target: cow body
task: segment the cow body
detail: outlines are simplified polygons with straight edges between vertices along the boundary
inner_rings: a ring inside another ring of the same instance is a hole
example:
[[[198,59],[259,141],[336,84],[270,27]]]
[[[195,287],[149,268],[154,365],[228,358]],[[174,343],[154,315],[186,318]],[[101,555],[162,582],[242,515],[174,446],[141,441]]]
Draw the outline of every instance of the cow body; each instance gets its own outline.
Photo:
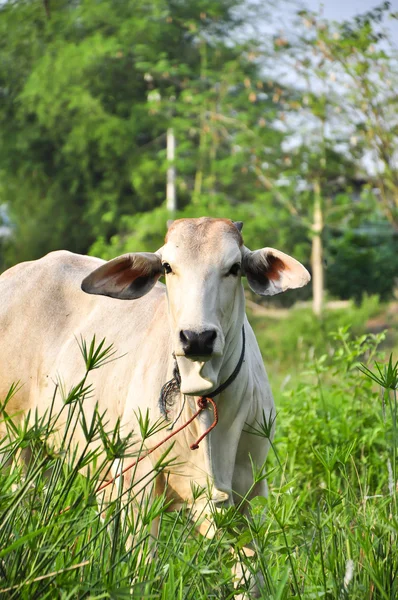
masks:
[[[21,382],[7,409],[8,413],[21,418],[30,410],[42,415],[50,408],[56,383],[67,391],[83,377],[85,366],[76,340],[106,339],[107,344],[113,344],[119,358],[88,374],[95,393],[85,398],[83,405],[90,421],[97,402],[101,413],[106,410],[109,431],[121,420],[121,435],[140,434],[136,415],[148,411],[152,423],[163,417],[158,398],[163,387],[172,377],[177,362],[181,385],[167,416],[178,427],[188,421],[196,410],[198,397],[210,395],[231,376],[240,362],[244,331],[246,343],[243,362],[236,377],[215,399],[220,421],[194,451],[189,448],[213,422],[213,410],[205,409],[187,428],[138,464],[135,477],[143,482],[166,449],[173,444],[167,459],[175,459],[157,478],[154,486],[143,486],[144,493],[165,493],[171,509],[207,502],[206,498],[198,501],[194,489],[205,488],[214,504],[231,505],[246,497],[266,494],[266,483],[263,478],[253,487],[253,466],[257,472],[263,468],[273,433],[275,410],[272,395],[256,339],[245,315],[245,300],[241,277],[245,275],[251,288],[259,294],[270,295],[307,284],[310,275],[301,264],[278,250],[266,248],[252,252],[242,244],[241,225],[228,220],[203,218],[177,220],[169,230],[163,247],[155,253],[136,253],[124,255],[108,262],[67,252],[54,252],[39,260],[18,265],[0,276],[0,400],[5,397],[12,383]],[[251,435],[250,430],[265,422],[269,423],[269,437]],[[167,434],[163,428],[145,442],[148,449],[160,442]],[[74,433],[73,443],[86,443],[79,426]],[[55,412],[62,407],[62,394],[56,394]],[[127,474],[123,484],[129,487],[131,475]],[[166,285],[157,282],[164,273]],[[114,476],[121,465],[115,464],[112,471]]]
[[[76,340],[82,338],[86,340],[106,338],[107,343],[114,343],[119,359],[92,372],[90,378],[96,394],[84,401],[87,414],[92,413],[97,400],[101,412],[107,410],[110,430],[120,418],[124,434],[137,430],[136,413],[149,409],[152,422],[160,418],[159,396],[162,386],[172,378],[174,364],[170,334],[165,284],[158,283],[142,298],[129,302],[84,293],[81,289],[82,280],[105,261],[59,250],[37,261],[18,265],[0,276],[0,331],[0,398],[4,398],[12,382],[20,381],[21,387],[7,408],[10,414],[22,415],[37,408],[40,415],[49,408],[56,383],[68,389],[83,377],[84,363]],[[214,483],[214,500],[223,497],[218,491],[228,494],[227,504],[233,501],[232,490],[239,496],[244,495],[252,483],[249,453],[259,466],[264,462],[268,448],[266,443],[253,444],[253,436],[242,432],[246,422],[253,425],[262,419],[263,410],[268,419],[274,411],[273,400],[259,350],[250,325],[244,317],[246,337],[245,359],[237,379],[216,399],[219,410],[219,424],[202,442],[197,450],[192,451],[189,447],[213,421],[210,408],[176,437],[172,452],[178,463],[169,476],[169,497],[173,495],[175,500],[171,508],[176,508],[183,502],[190,503],[192,493],[191,482],[206,488],[210,479]],[[242,334],[239,326],[231,340],[233,347],[225,349],[228,358],[220,373],[220,382],[227,380],[237,364],[242,346]],[[187,402],[177,424],[185,422],[197,408],[193,398]],[[182,397],[176,399],[170,418],[178,415],[182,405]],[[164,430],[149,441],[156,443],[167,435]],[[84,442],[83,434],[77,429],[75,441]],[[166,448],[162,448],[151,457],[155,462]],[[61,408],[61,393],[56,396],[56,410]],[[143,472],[151,466],[145,463],[139,468]],[[266,493],[258,488],[257,493]]]

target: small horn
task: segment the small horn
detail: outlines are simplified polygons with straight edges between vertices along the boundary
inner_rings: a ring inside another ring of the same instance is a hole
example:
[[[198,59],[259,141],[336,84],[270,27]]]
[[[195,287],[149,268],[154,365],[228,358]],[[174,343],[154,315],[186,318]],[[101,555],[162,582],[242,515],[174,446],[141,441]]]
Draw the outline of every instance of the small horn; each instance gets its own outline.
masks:
[[[243,228],[243,222],[239,221],[237,222],[233,221],[233,225],[237,228],[239,232],[241,232]]]
[[[171,219],[167,220],[167,228],[169,229],[174,222],[174,220],[169,220]]]

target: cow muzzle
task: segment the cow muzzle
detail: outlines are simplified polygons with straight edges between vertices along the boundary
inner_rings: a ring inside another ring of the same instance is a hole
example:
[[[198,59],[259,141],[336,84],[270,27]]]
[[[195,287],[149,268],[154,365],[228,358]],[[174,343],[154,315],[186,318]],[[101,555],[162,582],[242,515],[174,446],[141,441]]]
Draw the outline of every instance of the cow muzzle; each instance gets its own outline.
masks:
[[[190,330],[181,330],[179,335],[184,355],[191,360],[209,360],[213,354],[215,342],[217,337],[217,331],[213,329],[210,329],[197,332]]]

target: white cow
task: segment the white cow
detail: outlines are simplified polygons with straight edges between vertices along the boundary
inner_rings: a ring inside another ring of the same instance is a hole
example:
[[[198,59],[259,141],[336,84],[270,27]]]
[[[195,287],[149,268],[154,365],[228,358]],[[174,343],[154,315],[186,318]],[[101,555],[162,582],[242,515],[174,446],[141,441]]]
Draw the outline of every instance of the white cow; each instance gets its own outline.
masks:
[[[176,458],[177,466],[169,468],[167,490],[172,509],[191,504],[193,485],[210,488],[213,501],[232,504],[246,495],[253,483],[251,460],[258,469],[265,463],[270,441],[247,433],[248,427],[265,418],[271,422],[275,414],[273,399],[257,342],[245,314],[245,299],[241,277],[246,276],[250,286],[257,294],[270,295],[305,285],[311,279],[306,269],[294,259],[275,249],[265,248],[252,252],[242,244],[241,224],[224,219],[201,218],[176,220],[168,230],[164,246],[155,253],[126,254],[108,262],[63,251],[54,252],[37,261],[19,264],[0,276],[0,399],[5,396],[12,382],[20,381],[23,385],[7,407],[10,414],[36,409],[42,414],[49,406],[57,377],[61,377],[68,387],[79,380],[85,370],[75,338],[91,339],[93,335],[115,345],[121,358],[90,374],[96,395],[85,400],[85,410],[91,413],[97,400],[101,411],[106,409],[111,428],[120,419],[123,432],[137,431],[136,413],[148,409],[153,422],[162,416],[159,398],[163,385],[172,379],[176,362],[181,379],[180,391],[167,409],[169,419],[181,425],[196,411],[195,397],[211,394],[241,366],[235,379],[216,398],[220,422],[193,452],[189,447],[213,421],[212,409],[204,410],[194,422],[175,437],[170,457]],[[138,466],[137,477],[143,477],[166,450],[162,447]],[[262,481],[251,491],[252,495],[266,495],[266,483]],[[149,440],[155,444],[166,435],[163,430]],[[164,476],[159,476],[157,491],[164,489]],[[83,432],[76,430],[75,441],[83,440]],[[157,282],[164,273],[166,285]],[[125,486],[131,483],[126,475]]]

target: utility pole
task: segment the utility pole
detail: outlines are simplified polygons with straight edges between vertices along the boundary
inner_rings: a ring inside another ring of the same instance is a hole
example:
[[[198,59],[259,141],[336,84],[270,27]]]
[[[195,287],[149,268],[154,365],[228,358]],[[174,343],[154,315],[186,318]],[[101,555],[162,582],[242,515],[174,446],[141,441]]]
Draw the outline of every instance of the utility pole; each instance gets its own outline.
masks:
[[[175,140],[174,131],[172,127],[167,130],[167,159],[168,163],[167,176],[166,201],[167,210],[168,210],[171,216],[173,216],[177,209],[177,203],[175,181],[176,176],[175,161]]]

